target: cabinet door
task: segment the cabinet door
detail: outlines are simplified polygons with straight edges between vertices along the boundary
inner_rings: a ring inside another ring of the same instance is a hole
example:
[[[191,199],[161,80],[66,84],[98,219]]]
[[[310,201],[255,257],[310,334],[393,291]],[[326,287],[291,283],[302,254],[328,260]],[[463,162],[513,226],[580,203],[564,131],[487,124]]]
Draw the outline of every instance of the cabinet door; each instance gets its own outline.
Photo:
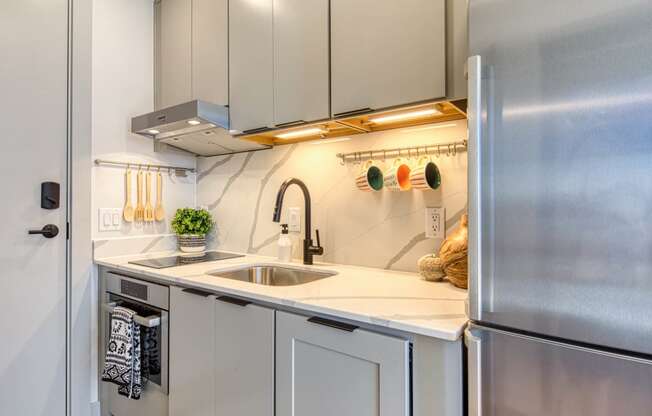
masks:
[[[445,19],[445,0],[331,0],[332,110],[334,115],[367,108],[378,109],[444,97],[446,92]]]
[[[228,0],[192,0],[192,92],[193,98],[223,105],[228,105]]]
[[[277,350],[276,373],[276,416],[405,416],[409,414],[409,343],[404,340],[358,329],[351,332],[308,321],[306,317],[277,311],[276,346]]]
[[[215,403],[213,399],[215,380],[214,309],[215,297],[207,293],[191,289],[184,289],[172,287],[170,291],[170,313],[169,326],[170,330],[169,343],[169,416],[215,416]]]
[[[192,2],[188,0],[163,0],[157,5],[156,16],[157,25],[155,39],[156,108],[158,109],[190,101],[192,97],[191,49],[192,45]]]
[[[330,99],[329,80],[329,0],[274,0],[274,74],[275,124],[280,125],[300,121],[314,121],[330,117],[329,103]]]
[[[215,399],[217,415],[242,416],[274,416],[274,310],[254,305],[227,297],[218,297],[215,306],[216,325],[215,330],[216,385],[213,395]]]
[[[231,128],[243,132],[250,130],[274,126],[273,69],[273,0],[229,0],[229,87]]]

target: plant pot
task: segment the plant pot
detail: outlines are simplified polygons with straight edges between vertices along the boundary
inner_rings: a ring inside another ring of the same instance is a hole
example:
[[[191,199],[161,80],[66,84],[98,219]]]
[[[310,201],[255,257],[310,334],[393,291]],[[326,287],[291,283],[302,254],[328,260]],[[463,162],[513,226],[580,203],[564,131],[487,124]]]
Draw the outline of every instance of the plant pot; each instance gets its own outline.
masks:
[[[177,235],[178,246],[180,251],[187,253],[203,253],[206,249],[206,237],[202,235]]]

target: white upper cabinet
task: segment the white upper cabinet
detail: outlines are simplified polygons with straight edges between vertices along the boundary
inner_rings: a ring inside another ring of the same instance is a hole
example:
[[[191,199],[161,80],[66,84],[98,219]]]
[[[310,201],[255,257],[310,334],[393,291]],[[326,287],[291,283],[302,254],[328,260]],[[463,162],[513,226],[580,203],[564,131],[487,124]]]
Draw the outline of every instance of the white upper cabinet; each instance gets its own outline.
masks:
[[[273,0],[229,0],[229,86],[231,128],[243,132],[265,128],[274,127],[274,98],[273,69],[274,65],[273,48]]]
[[[192,39],[191,33],[192,21],[192,3],[187,0],[162,0],[156,7],[155,60],[156,100],[156,108],[158,109],[186,102],[192,99],[191,51]]]
[[[274,80],[275,122],[277,126],[297,122],[305,122],[330,118],[329,53],[329,0],[274,0],[273,10],[274,20]]]
[[[228,87],[228,0],[192,0],[192,84],[193,98],[210,102],[216,104],[229,105]]]
[[[446,15],[445,0],[331,0],[331,88],[333,116],[364,109],[379,109],[446,97]]]
[[[162,0],[156,5],[155,60],[155,79],[156,109],[164,108],[197,99],[223,105],[228,105],[228,0]]]

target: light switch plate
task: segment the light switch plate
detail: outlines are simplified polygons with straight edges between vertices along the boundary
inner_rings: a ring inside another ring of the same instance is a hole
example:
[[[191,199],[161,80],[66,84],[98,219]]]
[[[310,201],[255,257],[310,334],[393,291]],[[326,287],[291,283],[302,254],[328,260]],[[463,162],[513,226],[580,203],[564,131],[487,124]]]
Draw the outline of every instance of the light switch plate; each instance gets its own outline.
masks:
[[[444,239],[446,230],[445,229],[445,208],[441,207],[427,207],[425,210],[425,234],[427,238],[436,239]]]
[[[298,207],[289,207],[288,212],[288,228],[290,232],[301,232],[301,209]]]
[[[121,219],[122,212],[122,208],[99,208],[98,211],[98,223],[100,232],[111,231],[117,231],[121,230],[122,218]]]

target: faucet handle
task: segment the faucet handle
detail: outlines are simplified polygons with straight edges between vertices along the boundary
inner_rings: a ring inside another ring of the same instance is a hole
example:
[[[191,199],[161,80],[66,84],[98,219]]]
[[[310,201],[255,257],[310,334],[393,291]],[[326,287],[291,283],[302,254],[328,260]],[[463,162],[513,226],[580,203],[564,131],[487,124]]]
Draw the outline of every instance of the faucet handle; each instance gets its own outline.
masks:
[[[316,232],[317,246],[317,247],[321,247],[320,240],[319,230],[317,229],[314,231]]]

